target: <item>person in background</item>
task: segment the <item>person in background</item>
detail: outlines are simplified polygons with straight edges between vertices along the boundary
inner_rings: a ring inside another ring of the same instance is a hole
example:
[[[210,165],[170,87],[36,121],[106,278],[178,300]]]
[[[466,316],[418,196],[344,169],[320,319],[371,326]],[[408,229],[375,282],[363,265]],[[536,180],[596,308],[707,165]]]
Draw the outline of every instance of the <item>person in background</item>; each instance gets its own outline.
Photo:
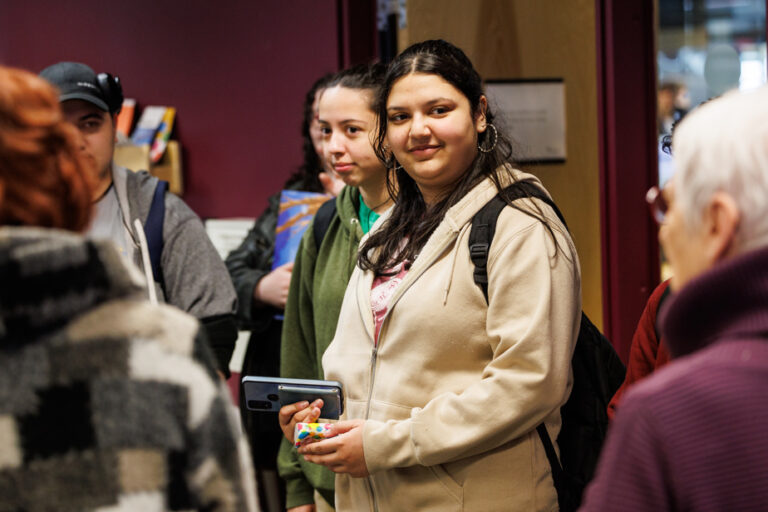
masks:
[[[634,384],[649,375],[654,371],[669,362],[669,353],[658,328],[658,315],[662,303],[666,301],[670,294],[669,280],[665,280],[655,289],[648,300],[642,314],[632,340],[625,379],[621,386],[612,397],[607,409],[608,419],[613,420],[616,411],[626,391]]]
[[[386,167],[377,157],[371,143],[376,126],[376,116],[373,105],[386,68],[380,64],[356,66],[338,73],[328,82],[319,102],[318,115],[326,161],[347,185],[329,206],[336,206],[326,232],[318,246],[314,241],[314,219],[301,241],[293,270],[285,312],[281,352],[281,376],[290,378],[323,379],[322,357],[333,336],[347,283],[357,260],[358,245],[364,234],[369,232],[379,216],[391,207],[392,201],[386,185]],[[287,508],[292,512],[329,510],[334,501],[334,474],[326,468],[305,462],[297,453],[291,441],[283,440],[277,466],[287,485]]]
[[[238,295],[237,317],[240,329],[249,330],[251,334],[241,370],[242,375],[279,376],[280,362],[280,344],[283,323],[281,319],[288,293],[293,263],[289,263],[272,270],[280,196],[279,192],[269,198],[268,207],[257,220],[239,247],[228,255],[225,262]],[[284,510],[284,483],[277,478],[277,454],[283,435],[273,415],[248,411],[241,392],[240,407],[244,425],[250,439],[263,507],[267,510]],[[318,99],[332,75],[326,75],[316,81],[305,95],[302,128],[304,164],[285,182],[284,189],[338,194],[340,181],[328,171],[322,156],[322,135],[317,117]]]
[[[768,437],[768,401],[765,397],[768,371],[768,193],[768,87],[750,92],[731,92],[696,109],[684,119],[674,134],[676,173],[654,205],[661,222],[659,239],[674,273],[669,286],[674,292],[662,312],[661,329],[672,359],[670,363],[629,389],[613,421],[593,483],[587,490],[583,511],[764,511],[768,500]]]
[[[81,135],[62,116],[57,92],[45,81],[28,72],[0,66],[0,316],[0,508],[6,510],[109,511],[162,510],[257,511],[249,451],[226,389],[214,370],[214,360],[206,344],[195,342],[205,335],[196,319],[174,308],[148,303],[142,277],[133,265],[124,261],[112,242],[81,237],[91,220],[93,188],[98,186],[94,164],[81,149]]]
[[[669,362],[670,356],[660,332],[658,319],[662,304],[666,302],[671,293],[668,279],[658,285],[649,298],[640,319],[632,340],[625,379],[610,401],[607,410],[608,420],[613,420],[617,408],[628,388],[636,382],[648,376],[654,371]],[[660,143],[659,178],[659,187],[654,187],[648,191],[647,201],[652,207],[652,212],[655,216],[658,211],[653,209],[653,203],[662,200],[659,191],[674,174],[674,168],[672,156],[672,134],[683,118],[679,118],[672,126],[671,133],[663,136]],[[665,156],[666,170],[663,169],[661,155]],[[660,222],[661,218],[655,219]]]
[[[552,511],[558,506],[550,465],[536,429],[541,424],[555,440],[561,425],[560,410],[572,388],[571,360],[581,319],[580,269],[575,248],[567,230],[550,206],[536,198],[514,200],[507,188],[521,180],[543,189],[537,178],[513,169],[511,145],[499,128],[482,89],[482,79],[462,50],[444,40],[421,41],[402,52],[389,67],[378,98],[377,154],[396,168],[397,194],[392,212],[361,245],[358,262],[347,288],[333,341],[322,358],[326,379],[342,382],[346,405],[342,420],[331,427],[338,436],[301,447],[298,452],[309,462],[323,465],[336,472],[336,505],[338,511]],[[498,194],[509,206],[501,210],[487,258],[487,299],[473,278],[474,269],[468,241],[473,216]],[[317,413],[316,406],[286,406],[280,417],[286,425]]]
[[[671,133],[674,123],[682,119],[691,107],[691,102],[689,93],[687,88],[684,84],[670,81],[661,83],[657,95],[658,134],[661,136]]]
[[[86,232],[87,237],[111,240],[125,258],[141,268],[160,299],[198,318],[205,330],[223,376],[229,376],[229,362],[237,336],[235,319],[236,295],[225,266],[209,239],[199,218],[181,199],[170,193],[164,194],[162,226],[162,247],[157,272],[144,263],[152,258],[142,232],[136,231],[135,222],[137,218],[148,232],[146,222],[159,181],[147,172],[132,172],[115,164],[113,158],[116,135],[116,117],[122,105],[122,88],[117,78],[105,73],[97,74],[84,63],[60,62],[43,70],[39,75],[58,88],[65,119],[78,129],[81,135],[80,149],[95,165],[95,182],[92,199],[95,205],[94,220]]]

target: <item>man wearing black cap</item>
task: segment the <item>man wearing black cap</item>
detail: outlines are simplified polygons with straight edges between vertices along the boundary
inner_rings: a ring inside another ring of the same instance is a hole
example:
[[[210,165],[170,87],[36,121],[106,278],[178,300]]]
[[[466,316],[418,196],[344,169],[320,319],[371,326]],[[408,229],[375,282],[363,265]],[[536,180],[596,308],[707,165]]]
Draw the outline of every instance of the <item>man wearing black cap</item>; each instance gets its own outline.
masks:
[[[95,204],[94,221],[86,234],[93,238],[106,238],[112,240],[124,256],[144,270],[150,289],[150,297],[156,296],[198,318],[205,330],[222,373],[228,376],[228,365],[237,335],[235,319],[236,295],[227,270],[208,237],[197,215],[178,197],[165,191],[165,185],[145,171],[133,172],[114,164],[113,156],[116,139],[116,117],[122,105],[123,95],[119,79],[107,73],[97,74],[83,63],[60,62],[43,70],[39,75],[59,88],[62,109],[66,119],[80,130],[82,137],[82,150],[94,162],[97,173],[93,199]]]

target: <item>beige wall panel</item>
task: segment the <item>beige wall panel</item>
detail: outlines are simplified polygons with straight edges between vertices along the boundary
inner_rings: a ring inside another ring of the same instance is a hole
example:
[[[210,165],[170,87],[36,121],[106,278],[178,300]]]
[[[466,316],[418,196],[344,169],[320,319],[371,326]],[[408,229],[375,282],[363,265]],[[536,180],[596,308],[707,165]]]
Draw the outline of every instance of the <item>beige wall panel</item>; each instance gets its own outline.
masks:
[[[465,51],[485,79],[542,78],[563,78],[565,82],[567,127],[567,160],[565,164],[532,166],[527,169],[541,178],[568,220],[579,253],[582,269],[583,308],[596,324],[602,328],[602,307],[597,116],[595,16],[594,0],[407,0],[407,28],[400,32],[400,50],[414,42],[434,38],[441,38],[451,41]]]

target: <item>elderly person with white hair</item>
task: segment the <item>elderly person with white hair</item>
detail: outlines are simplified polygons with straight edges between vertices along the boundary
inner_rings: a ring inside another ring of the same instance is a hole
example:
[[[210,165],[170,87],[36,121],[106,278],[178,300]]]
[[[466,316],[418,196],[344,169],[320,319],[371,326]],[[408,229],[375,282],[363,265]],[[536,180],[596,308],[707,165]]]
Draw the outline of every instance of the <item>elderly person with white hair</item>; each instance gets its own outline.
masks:
[[[674,293],[661,313],[661,327],[674,361],[631,389],[611,428],[593,484],[588,488],[582,510],[620,511],[708,510],[729,511],[764,510],[768,509],[768,251],[768,87],[748,93],[731,93],[699,108],[682,122],[673,139],[677,173],[653,204],[655,216],[661,223],[659,238],[673,270],[672,288]]]

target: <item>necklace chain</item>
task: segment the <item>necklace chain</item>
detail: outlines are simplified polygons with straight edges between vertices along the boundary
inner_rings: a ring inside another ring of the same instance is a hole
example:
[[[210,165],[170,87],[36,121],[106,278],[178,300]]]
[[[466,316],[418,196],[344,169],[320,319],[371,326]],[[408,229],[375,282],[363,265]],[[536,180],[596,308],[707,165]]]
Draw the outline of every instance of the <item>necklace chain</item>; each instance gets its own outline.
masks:
[[[375,212],[376,209],[384,205],[390,201],[391,199],[388,195],[387,197],[384,201],[379,204],[375,206],[370,206],[368,207],[370,210]]]

